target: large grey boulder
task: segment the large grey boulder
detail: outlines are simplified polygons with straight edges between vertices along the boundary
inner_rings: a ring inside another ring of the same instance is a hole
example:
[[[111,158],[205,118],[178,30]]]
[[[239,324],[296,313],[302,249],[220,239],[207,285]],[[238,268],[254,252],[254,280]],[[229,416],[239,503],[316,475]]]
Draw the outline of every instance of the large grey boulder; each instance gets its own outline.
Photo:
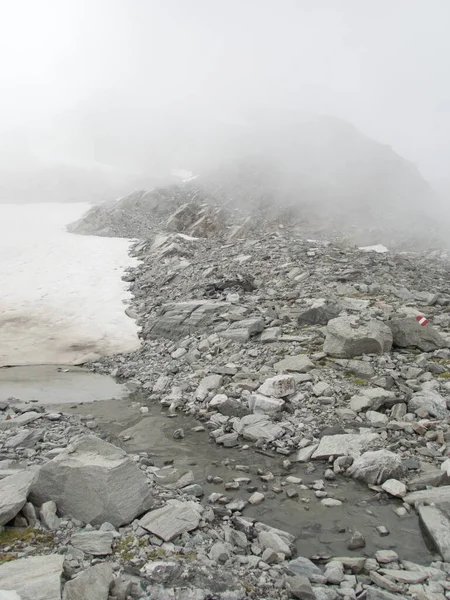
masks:
[[[114,539],[114,535],[112,531],[95,531],[83,531],[75,533],[71,538],[71,542],[72,546],[86,553],[96,556],[104,556],[112,553],[112,544]]]
[[[387,450],[375,450],[366,452],[354,460],[353,464],[348,468],[346,474],[356,479],[375,485],[380,485],[389,479],[399,477],[405,472],[400,457],[393,453]]]
[[[94,436],[83,436],[70,445],[56,457],[42,467],[31,489],[31,499],[34,504],[40,505],[49,500],[55,501],[60,514],[70,516],[86,523],[101,524],[107,521],[117,527],[128,523],[151,507],[152,501],[146,476],[123,450]]]
[[[448,417],[449,413],[446,401],[437,391],[430,389],[428,390],[424,390],[414,394],[408,403],[408,411],[423,417],[428,415],[435,418],[444,419]]]
[[[76,576],[76,578],[66,583],[64,587],[63,600],[108,600],[109,592],[114,580],[113,569],[110,563],[102,563],[90,567]]]
[[[323,349],[328,355],[340,358],[350,358],[364,354],[381,354],[391,351],[393,339],[391,330],[386,324],[378,320],[373,319],[355,327],[353,325],[353,320],[348,317],[340,317],[328,321],[326,337]]]
[[[446,340],[429,323],[423,326],[417,321],[415,317],[410,316],[403,318],[398,318],[390,320],[388,324],[392,332],[394,345],[400,347],[415,347],[425,352],[432,351],[449,346]]]
[[[234,430],[245,439],[251,441],[256,441],[260,439],[270,442],[282,436],[284,431],[282,427],[276,423],[273,423],[267,415],[263,414],[251,414],[243,417],[233,423]]]
[[[20,511],[26,503],[30,489],[38,474],[37,470],[30,470],[17,473],[0,480],[0,526],[5,524],[12,520]]]
[[[19,595],[22,600],[61,600],[61,577],[63,569],[64,556],[55,554],[41,556],[36,556],[28,558],[24,558],[9,562],[0,565],[0,589],[9,590],[15,590]]]

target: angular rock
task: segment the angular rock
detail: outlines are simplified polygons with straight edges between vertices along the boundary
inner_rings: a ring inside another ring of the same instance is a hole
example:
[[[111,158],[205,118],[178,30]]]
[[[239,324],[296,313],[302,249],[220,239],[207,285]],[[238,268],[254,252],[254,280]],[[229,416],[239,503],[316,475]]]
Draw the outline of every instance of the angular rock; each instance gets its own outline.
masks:
[[[371,586],[367,589],[366,600],[404,600],[404,596],[400,596],[397,594],[393,594],[387,591],[381,589],[377,587],[377,588]]]
[[[444,486],[437,488],[432,488],[413,492],[409,493],[404,497],[404,501],[411,505],[417,505],[425,503],[434,503],[438,505],[445,503],[450,503],[450,486]]]
[[[314,363],[309,359],[307,355],[301,354],[296,356],[289,356],[274,364],[274,368],[279,372],[282,371],[302,373],[306,373],[310,371],[315,368]]]
[[[312,306],[306,310],[300,313],[297,317],[297,321],[299,325],[325,325],[332,319],[337,318],[342,309],[336,304],[322,300],[318,300],[312,304]]]
[[[7,420],[0,420],[0,430],[8,430],[17,427],[21,426],[26,425],[34,421],[43,417],[44,414],[33,411],[28,411],[12,418]]]
[[[9,590],[15,590],[19,595],[22,600],[61,600],[61,579],[63,568],[64,556],[55,554],[49,554],[49,555],[24,558],[5,563],[0,565],[0,589]]]
[[[114,534],[110,531],[81,531],[72,535],[71,540],[72,546],[86,553],[97,556],[104,556],[112,553],[112,545],[114,538]]]
[[[43,437],[45,430],[43,429],[26,429],[7,439],[5,443],[5,447],[10,448],[15,448],[19,447],[24,448],[33,448]]]
[[[387,450],[378,450],[366,452],[354,460],[353,464],[347,469],[347,475],[370,484],[379,485],[389,479],[401,476],[404,471],[400,457],[393,453]]]
[[[423,416],[423,410],[430,416],[435,418],[444,419],[448,417],[449,413],[445,399],[440,394],[434,390],[426,390],[414,394],[408,403],[408,409],[409,411]]]
[[[258,390],[259,393],[265,396],[277,398],[282,398],[290,395],[295,392],[295,380],[293,376],[287,375],[279,375],[272,378],[267,379],[260,387]]]
[[[113,567],[108,563],[102,563],[90,567],[65,584],[63,594],[63,600],[108,600],[109,596],[109,592],[114,580]]]
[[[410,316],[403,318],[397,318],[391,319],[388,323],[393,335],[393,341],[395,346],[406,348],[407,347],[415,347],[425,352],[430,352],[438,349],[447,347],[448,344],[431,324],[427,324],[422,327],[415,317]]]
[[[55,501],[61,515],[68,515],[87,523],[100,524],[106,521],[117,527],[128,523],[151,507],[152,500],[145,475],[124,451],[94,436],[83,436],[70,445],[57,456],[42,467],[36,480],[32,485],[31,498],[34,504],[40,505],[49,500]]]
[[[292,552],[290,547],[283,538],[275,533],[267,531],[261,531],[258,536],[259,544],[264,551],[267,547],[277,553],[281,553],[288,557],[292,556]]]
[[[37,477],[37,470],[31,471],[24,471],[0,480],[0,526],[4,525],[10,521],[18,514],[25,504],[32,485]]]
[[[351,327],[353,322],[349,317],[340,317],[328,321],[326,337],[323,350],[329,355],[344,358],[351,358],[365,354],[380,354],[390,352],[393,340],[391,331],[387,325],[381,321],[373,319],[355,328]]]
[[[316,596],[313,590],[309,581],[306,577],[299,575],[294,576],[286,578],[286,584],[288,589],[290,593],[290,598],[295,598],[301,600],[316,600]]]
[[[57,530],[60,525],[60,520],[56,514],[57,510],[56,504],[52,501],[46,501],[41,507],[39,512],[40,516],[40,520],[45,527],[50,530]]]
[[[370,409],[375,411],[384,406],[389,406],[396,400],[395,393],[379,388],[366,388],[357,395],[353,396],[350,400],[350,408],[356,412]]]
[[[395,497],[403,497],[406,495],[407,491],[406,485],[399,481],[395,479],[388,479],[381,486],[384,491],[391,495]]]
[[[280,437],[283,433],[283,428],[277,424],[270,421],[268,415],[248,415],[233,424],[235,431],[244,438],[250,441],[256,441],[260,439],[263,439],[267,441],[272,441]]]
[[[285,403],[284,400],[276,398],[270,398],[260,394],[256,394],[250,396],[248,400],[249,407],[253,413],[258,414],[264,414],[273,415],[281,411]]]
[[[384,414],[376,411],[367,411],[366,416],[366,418],[370,423],[373,427],[381,427],[385,426],[388,422],[389,421],[388,416]]]
[[[298,450],[296,456],[295,454],[295,458],[291,459],[294,462],[301,462],[299,463],[307,462],[311,459],[312,455],[316,450],[318,448],[318,444],[312,444],[314,445],[307,446]]]
[[[203,378],[200,383],[195,393],[195,398],[198,400],[204,400],[207,396],[210,391],[218,389],[222,385],[223,377],[220,375],[214,374]]]
[[[306,557],[298,557],[290,561],[289,561],[285,567],[286,572],[295,575],[302,575],[313,581],[313,577],[317,577],[322,578],[324,577],[322,570],[316,565]]]
[[[197,528],[201,519],[202,508],[199,504],[193,501],[184,502],[174,499],[170,499],[164,507],[149,512],[140,519],[139,525],[165,541],[168,542],[185,532],[191,531]]]
[[[418,511],[421,524],[424,529],[441,555],[444,562],[450,562],[450,516],[444,507],[430,506],[422,505],[418,507]],[[444,505],[446,509],[448,505]]]
[[[318,447],[312,455],[312,459],[327,459],[333,456],[337,457],[346,455],[357,456],[371,445],[380,441],[380,436],[375,433],[369,433],[365,434],[352,434],[326,435],[321,439]]]

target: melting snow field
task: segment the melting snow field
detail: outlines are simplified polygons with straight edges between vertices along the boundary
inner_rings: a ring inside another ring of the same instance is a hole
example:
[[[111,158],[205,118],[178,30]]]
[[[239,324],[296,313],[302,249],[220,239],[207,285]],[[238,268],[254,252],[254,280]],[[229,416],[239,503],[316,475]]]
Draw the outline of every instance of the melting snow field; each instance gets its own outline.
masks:
[[[0,365],[49,364],[76,364],[108,354],[131,351],[139,346],[136,323],[125,315],[126,304],[130,296],[126,283],[121,280],[123,269],[136,263],[128,254],[130,241],[122,239],[75,235],[65,231],[65,226],[78,218],[89,208],[89,204],[49,204],[15,205],[0,204]]]

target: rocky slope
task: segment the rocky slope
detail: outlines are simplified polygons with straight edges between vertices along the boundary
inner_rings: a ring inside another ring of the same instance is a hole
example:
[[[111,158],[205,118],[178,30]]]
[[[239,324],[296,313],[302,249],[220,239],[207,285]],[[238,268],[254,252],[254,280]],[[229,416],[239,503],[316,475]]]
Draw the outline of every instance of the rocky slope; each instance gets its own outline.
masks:
[[[331,117],[302,118],[291,115],[282,119],[251,122],[244,128],[231,129],[228,140],[223,140],[219,149],[211,141],[211,159],[199,164],[198,177],[179,186],[136,192],[116,202],[102,205],[71,228],[78,233],[142,237],[150,236],[153,223],[152,212],[168,217],[179,206],[196,198],[197,202],[222,210],[222,218],[228,227],[241,224],[246,218],[259,222],[262,216],[270,221],[300,226],[309,236],[320,232],[329,236],[340,236],[360,245],[380,243],[410,249],[448,246],[446,231],[434,192],[415,167],[388,147],[365,136],[348,123]]]
[[[203,480],[196,470],[179,470],[152,451],[126,453],[138,431],[132,427],[109,440],[95,421],[21,405],[11,398],[0,406],[0,509],[1,539],[0,591],[0,598],[43,599],[182,599],[299,598],[303,600],[444,600],[450,596],[450,371],[450,301],[448,256],[440,252],[416,253],[379,252],[347,245],[336,239],[307,239],[301,230],[261,213],[259,220],[247,221],[229,208],[204,202],[205,197],[176,198],[173,204],[155,202],[162,209],[142,216],[148,239],[136,243],[133,250],[141,263],[126,275],[135,299],[128,312],[141,326],[142,347],[135,353],[105,358],[90,367],[128,381],[140,392],[139,413],[144,416],[157,405],[173,424],[173,445],[194,433],[208,432],[211,446],[223,450],[222,468],[229,469],[229,477],[209,475]],[[299,519],[280,528],[266,522],[268,504]],[[431,560],[425,560],[422,548],[408,548],[419,522],[430,546]],[[340,539],[347,552],[330,554],[326,536]],[[272,460],[273,468],[253,467],[255,453]],[[379,508],[389,507],[389,520],[374,519]],[[301,528],[310,513],[317,520],[312,529]],[[127,200],[139,212],[143,194]],[[306,551],[308,537],[319,551]],[[128,223],[130,233],[140,222]],[[371,494],[369,505],[362,490]]]

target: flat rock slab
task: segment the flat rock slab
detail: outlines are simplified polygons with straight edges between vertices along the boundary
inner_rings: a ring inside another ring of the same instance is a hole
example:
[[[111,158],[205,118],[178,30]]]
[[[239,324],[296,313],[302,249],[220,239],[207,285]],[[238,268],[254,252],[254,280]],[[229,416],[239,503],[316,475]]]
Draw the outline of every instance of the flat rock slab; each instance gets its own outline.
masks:
[[[9,522],[18,514],[25,504],[31,487],[38,474],[38,470],[18,472],[17,474],[6,477],[0,481],[0,526]]]
[[[15,590],[19,595],[22,600],[61,600],[61,577],[63,568],[64,556],[55,554],[25,558],[9,562],[0,565],[0,589],[11,590]]]
[[[422,526],[431,539],[441,555],[444,561],[450,562],[450,520],[448,515],[446,514],[436,506],[430,506],[420,505],[418,509],[420,521]]]
[[[6,420],[7,419],[0,421],[0,430],[8,430],[17,427],[21,426],[26,425],[34,421],[43,417],[43,414],[34,411],[30,411],[25,413],[21,414],[16,417]]]
[[[113,533],[109,531],[87,531],[85,532],[79,532],[72,535],[71,540],[72,546],[86,553],[94,555],[104,556],[112,553],[112,544],[114,537]]]
[[[112,566],[108,563],[102,563],[87,569],[81,573],[74,579],[66,583],[64,587],[63,600],[108,600],[110,589],[114,578]]]
[[[78,439],[40,469],[39,475],[32,487],[31,500],[35,505],[40,505],[49,500],[54,500],[61,515],[67,515],[86,523],[99,524],[109,522],[116,527],[127,524],[150,508],[152,501],[146,476],[123,450],[92,435],[88,435]]]
[[[318,447],[312,455],[312,459],[327,459],[333,456],[358,456],[364,451],[381,439],[379,435],[375,433],[367,433],[365,434],[341,434],[329,436],[324,436],[321,440]]]
[[[274,367],[278,372],[285,371],[289,372],[306,373],[310,371],[315,368],[314,364],[306,355],[302,354],[295,356],[289,356],[274,364]]]
[[[404,501],[411,505],[427,503],[434,503],[438,505],[444,503],[450,503],[450,486],[443,486],[438,488],[434,488],[412,492],[408,494],[404,497]]]
[[[249,441],[256,441],[259,439],[263,439],[267,441],[272,441],[280,437],[284,431],[282,427],[276,423],[271,422],[268,415],[252,414],[243,417],[238,421],[235,422],[233,426],[236,432]]]
[[[202,508],[198,503],[189,501],[183,502],[176,500],[169,500],[164,507],[154,510],[144,515],[139,522],[140,526],[160,538],[167,542],[172,540],[183,533],[191,531],[197,528],[199,524],[201,516]]]

